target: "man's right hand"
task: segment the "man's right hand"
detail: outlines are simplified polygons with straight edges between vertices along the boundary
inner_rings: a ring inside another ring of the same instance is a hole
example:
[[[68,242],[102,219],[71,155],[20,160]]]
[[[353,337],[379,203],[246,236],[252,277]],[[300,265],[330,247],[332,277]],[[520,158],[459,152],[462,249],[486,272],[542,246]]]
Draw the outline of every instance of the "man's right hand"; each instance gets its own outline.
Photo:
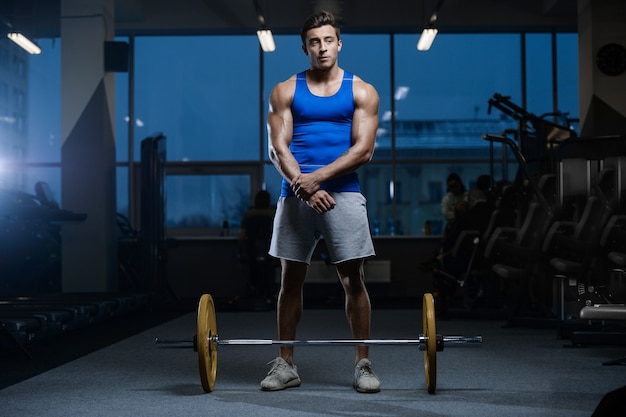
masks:
[[[322,214],[331,210],[336,206],[336,202],[329,193],[324,190],[319,190],[313,194],[306,202],[309,206],[315,210],[318,214]]]

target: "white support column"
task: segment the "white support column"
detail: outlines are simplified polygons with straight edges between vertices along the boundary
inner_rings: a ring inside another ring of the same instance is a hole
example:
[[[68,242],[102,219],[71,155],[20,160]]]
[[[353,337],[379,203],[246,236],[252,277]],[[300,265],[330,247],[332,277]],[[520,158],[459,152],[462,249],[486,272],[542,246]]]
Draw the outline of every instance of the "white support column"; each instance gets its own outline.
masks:
[[[114,0],[61,0],[61,34],[62,56],[61,65],[62,113],[62,150],[61,154],[62,170],[62,203],[65,208],[89,215],[84,222],[68,222],[63,224],[62,241],[62,286],[64,292],[101,292],[117,290],[117,258],[116,219],[115,118],[114,73],[104,73],[104,42],[114,38]]]

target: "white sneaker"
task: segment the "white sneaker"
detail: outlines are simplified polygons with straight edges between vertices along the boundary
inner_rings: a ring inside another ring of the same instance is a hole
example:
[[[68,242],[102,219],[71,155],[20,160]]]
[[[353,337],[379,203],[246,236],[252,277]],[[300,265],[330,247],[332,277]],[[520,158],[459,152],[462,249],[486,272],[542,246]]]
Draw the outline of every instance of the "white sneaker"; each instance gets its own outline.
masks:
[[[356,363],[353,386],[357,392],[364,393],[375,393],[380,391],[380,382],[378,378],[372,370],[372,365],[369,359],[365,358]]]
[[[297,367],[289,365],[285,360],[278,356],[277,358],[267,364],[272,364],[272,366],[266,377],[261,382],[261,389],[265,391],[273,391],[282,390],[287,388],[300,386],[301,382],[297,371]]]

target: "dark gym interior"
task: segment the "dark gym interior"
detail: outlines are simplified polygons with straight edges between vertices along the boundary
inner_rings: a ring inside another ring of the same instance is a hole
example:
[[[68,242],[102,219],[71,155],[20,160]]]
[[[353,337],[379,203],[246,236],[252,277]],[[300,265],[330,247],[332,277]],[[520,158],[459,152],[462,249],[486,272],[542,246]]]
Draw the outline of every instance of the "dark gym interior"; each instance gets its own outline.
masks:
[[[365,262],[365,275],[372,306],[372,338],[413,339],[422,334],[423,294],[432,293],[436,300],[437,334],[484,337],[480,347],[455,347],[438,352],[437,395],[428,394],[424,386],[423,354],[417,347],[373,346],[371,355],[383,382],[381,394],[363,396],[352,391],[349,381],[352,350],[341,347],[296,347],[303,386],[278,393],[264,393],[258,387],[275,347],[221,347],[216,389],[206,394],[199,383],[197,353],[188,347],[171,349],[155,346],[155,337],[189,338],[196,333],[198,301],[203,294],[213,295],[221,339],[276,337],[276,302],[246,296],[248,264],[237,257],[241,245],[236,234],[218,236],[167,234],[165,215],[165,174],[181,168],[164,154],[168,133],[141,138],[139,162],[129,168],[134,178],[133,206],[128,215],[115,211],[115,182],[106,174],[115,169],[114,130],[110,124],[105,82],[101,83],[77,116],[67,115],[72,99],[80,96],[80,75],[99,76],[129,68],[111,57],[121,45],[90,39],[108,59],[109,68],[82,70],[80,53],[64,53],[63,115],[67,139],[62,146],[62,208],[42,180],[32,194],[0,189],[2,236],[0,240],[0,414],[15,416],[44,415],[169,415],[376,416],[625,416],[623,393],[626,382],[626,31],[626,7],[621,0],[520,0],[320,1],[265,0],[255,3],[266,11],[275,34],[296,34],[302,21],[318,7],[334,10],[345,20],[348,33],[416,33],[435,9],[441,11],[437,26],[448,33],[498,33],[569,32],[578,34],[580,120],[576,129],[558,120],[545,120],[498,92],[489,99],[489,108],[517,122],[516,132],[485,131],[481,139],[508,154],[518,167],[512,180],[504,186],[493,177],[487,188],[494,201],[481,228],[463,228],[448,242],[446,265],[432,256],[443,244],[442,234],[373,235],[377,256]],[[250,35],[260,26],[253,1],[243,0],[90,0],[83,4],[66,0],[2,0],[0,24],[36,30],[41,38],[59,38],[73,48],[70,38],[80,33],[80,17],[102,9],[115,35]],[[305,312],[299,331],[303,338],[346,338],[343,294],[322,240],[316,249],[305,286]],[[279,280],[280,264],[267,260],[276,290]],[[618,45],[602,60],[598,52],[604,45]],[[84,133],[95,137],[88,145],[75,139]]]

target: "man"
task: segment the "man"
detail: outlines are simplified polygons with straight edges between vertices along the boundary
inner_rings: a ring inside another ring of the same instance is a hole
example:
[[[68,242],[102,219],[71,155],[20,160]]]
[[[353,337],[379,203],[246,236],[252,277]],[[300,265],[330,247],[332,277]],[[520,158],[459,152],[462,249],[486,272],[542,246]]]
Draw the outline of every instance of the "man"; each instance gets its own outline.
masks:
[[[332,14],[323,11],[307,19],[301,31],[302,47],[310,62],[310,68],[276,85],[270,96],[268,119],[269,155],[276,168],[284,178],[275,219],[270,254],[281,260],[281,286],[277,307],[278,338],[284,340],[295,340],[297,326],[302,314],[302,289],[310,260],[318,240],[323,236],[346,296],[345,309],[353,339],[368,339],[370,332],[371,309],[369,297],[363,281],[363,260],[375,254],[369,230],[365,198],[361,195],[356,169],[370,161],[373,153],[378,122],[379,96],[370,84],[338,67],[338,54],[342,46],[338,26]],[[261,384],[262,390],[279,390],[300,385],[300,379],[293,361],[293,346],[281,346],[268,374]],[[353,387],[359,392],[378,392],[381,384],[372,369],[367,346],[357,346]]]

